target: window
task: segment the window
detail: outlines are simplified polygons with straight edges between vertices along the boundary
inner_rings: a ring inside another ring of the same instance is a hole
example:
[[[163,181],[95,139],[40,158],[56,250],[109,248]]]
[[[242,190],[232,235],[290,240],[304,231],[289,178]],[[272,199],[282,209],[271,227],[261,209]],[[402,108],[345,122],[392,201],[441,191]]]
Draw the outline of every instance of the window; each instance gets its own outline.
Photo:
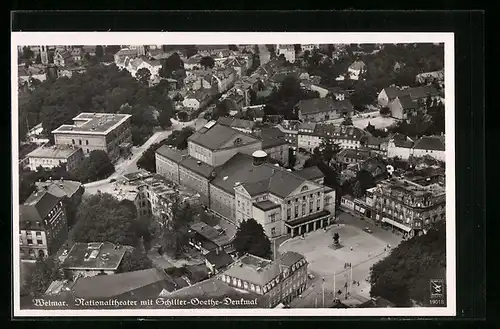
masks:
[[[72,144],[74,145],[75,144],[75,140],[73,138],[72,140]]]
[[[296,205],[294,210],[295,218],[299,217],[298,216],[299,209],[298,205]]]
[[[276,228],[272,228],[271,230],[271,234],[274,235],[276,234]]]
[[[36,236],[41,236],[41,232],[40,231],[36,231]],[[36,223],[39,225],[39,222]]]
[[[37,243],[38,245],[42,245],[43,243],[44,242],[40,239],[37,239]]]
[[[312,199],[309,203],[309,209],[311,213],[313,209],[313,202]]]
[[[79,145],[82,145],[82,140],[79,140]]]
[[[89,149],[86,150],[87,154],[91,153],[89,151]]]
[[[33,240],[31,239],[27,239],[27,241],[28,245],[32,245],[33,244]]]
[[[304,216],[306,211],[306,205],[304,202],[302,205],[302,216]]]
[[[291,217],[291,210],[289,207],[287,210],[287,219],[288,221]]]
[[[276,213],[272,213],[274,214],[270,214],[270,220],[271,222],[275,222],[276,220]]]
[[[86,141],[86,145],[89,145],[89,143],[87,139]]]

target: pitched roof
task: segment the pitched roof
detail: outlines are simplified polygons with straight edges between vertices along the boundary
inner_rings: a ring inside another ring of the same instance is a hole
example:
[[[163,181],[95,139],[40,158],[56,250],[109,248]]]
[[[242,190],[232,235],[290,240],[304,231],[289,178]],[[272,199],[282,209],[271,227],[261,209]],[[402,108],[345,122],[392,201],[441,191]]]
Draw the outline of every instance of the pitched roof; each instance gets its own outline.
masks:
[[[217,252],[216,250],[212,250],[208,254],[204,255],[208,262],[209,262],[214,265],[216,269],[219,269],[223,267],[227,266],[233,262],[233,258],[229,255],[223,250]]]
[[[407,148],[411,148],[414,144],[413,140],[412,140],[406,136],[405,136],[401,134],[397,133],[390,137],[390,141],[392,141],[396,147]]]
[[[223,273],[229,276],[261,286],[266,285],[274,279],[280,276],[281,272],[278,263],[259,257],[250,254],[246,254],[238,260]]]
[[[398,88],[394,87],[387,87],[382,90],[384,90],[386,94],[390,101],[391,100],[392,100],[399,96],[401,91]]]
[[[363,62],[364,61],[358,60],[354,62],[349,66],[349,69],[356,70],[361,70],[367,65]]]
[[[262,128],[260,131],[260,136],[262,140],[262,148],[265,149],[281,145],[289,144],[288,143],[285,138],[285,135],[279,128],[273,127],[269,128]]]
[[[255,126],[256,125],[254,121],[249,120],[239,119],[227,117],[218,117],[220,118],[216,121],[220,124],[224,125],[228,127],[232,127],[250,130],[253,130]]]
[[[414,146],[413,149],[432,150],[445,151],[445,142],[443,136],[423,136],[423,137],[416,141]]]
[[[364,151],[357,149],[343,149],[336,155],[339,157],[344,157],[363,161],[368,159],[369,157],[370,159],[370,152],[368,151]]]
[[[334,111],[344,113],[353,111],[353,107],[351,103],[348,99],[344,100],[335,100],[331,98],[314,98],[316,99],[301,100],[296,105],[302,114],[311,114],[325,112]]]
[[[111,275],[101,275],[90,277],[79,278],[75,283],[72,289],[76,297],[85,298],[112,298],[126,293],[131,292],[150,285],[157,284],[157,288],[158,294],[164,289],[169,286],[172,291],[174,290],[173,284],[167,281],[167,278],[165,274],[155,268],[148,269],[130,272]]]
[[[202,221],[198,221],[190,225],[190,229],[201,235],[208,240],[212,242],[218,246],[224,246],[230,243],[231,239],[227,234],[223,233],[215,228]]]
[[[198,160],[190,156],[186,156],[179,164],[179,165],[188,169],[200,175],[205,178],[210,178],[212,174],[214,171],[214,167],[209,165],[206,163]]]
[[[412,99],[410,96],[411,95],[405,94],[407,95],[402,95],[397,97],[403,109],[414,109],[418,107],[418,104],[414,101]]]
[[[304,259],[304,256],[296,252],[292,251],[288,251],[280,255],[277,261],[278,261],[280,265],[287,266],[289,267],[295,264],[301,260]]]
[[[309,180],[313,180],[325,177],[323,173],[321,171],[317,166],[313,166],[311,167],[305,168],[299,171],[294,172],[305,179]]]

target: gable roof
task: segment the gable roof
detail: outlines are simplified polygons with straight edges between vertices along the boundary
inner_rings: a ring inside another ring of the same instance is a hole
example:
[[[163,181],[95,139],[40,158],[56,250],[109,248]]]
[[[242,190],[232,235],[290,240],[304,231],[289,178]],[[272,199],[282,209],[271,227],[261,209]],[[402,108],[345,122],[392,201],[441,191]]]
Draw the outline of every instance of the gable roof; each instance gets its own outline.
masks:
[[[263,201],[254,203],[253,205],[257,208],[261,210],[266,211],[280,207],[280,205],[271,201],[267,200],[265,200]]]
[[[418,105],[415,101],[411,100],[413,99],[409,96],[411,95],[405,94],[407,95],[402,95],[397,97],[403,109],[415,109],[419,106]]]
[[[45,218],[61,199],[53,195],[46,190],[40,191],[37,190],[29,196],[27,200],[24,203],[23,207],[25,210],[29,207],[34,207],[39,217],[37,220]],[[35,214],[29,211],[25,214],[30,216]],[[24,220],[31,220],[32,218],[23,219]]]
[[[85,298],[111,298],[117,296],[154,284],[158,284],[158,294],[170,283],[166,281],[168,277],[163,273],[155,268],[148,269],[124,273],[109,275],[101,275],[90,277],[79,278],[75,283],[72,289],[76,297]],[[170,282],[171,290],[174,290],[173,286]]]
[[[157,149],[155,153],[156,153],[168,159],[177,163],[180,163],[183,159],[183,152],[172,147],[168,147],[168,145],[162,145],[161,147]]]
[[[232,127],[250,130],[253,130],[255,126],[256,125],[254,121],[249,120],[239,119],[227,117],[219,117],[217,121],[218,124],[224,125],[228,127]]]
[[[445,151],[445,142],[443,136],[423,136],[423,137],[416,141],[414,146],[413,149],[432,150]]]
[[[385,91],[385,92],[389,100],[393,100],[394,99],[400,95],[401,90],[396,87],[387,87],[382,90]]]
[[[349,69],[356,70],[361,70],[367,65],[363,62],[364,61],[358,60],[354,62],[349,66]]]

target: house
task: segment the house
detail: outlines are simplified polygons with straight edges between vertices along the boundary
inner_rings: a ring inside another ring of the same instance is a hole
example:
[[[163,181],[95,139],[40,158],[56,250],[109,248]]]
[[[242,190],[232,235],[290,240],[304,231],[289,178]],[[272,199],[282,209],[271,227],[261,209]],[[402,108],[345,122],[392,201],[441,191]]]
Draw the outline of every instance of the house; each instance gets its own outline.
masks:
[[[432,86],[422,86],[404,89],[398,87],[392,86],[383,89],[378,96],[378,102],[380,106],[389,106],[392,101],[398,97],[406,95],[410,96],[411,100],[421,104],[425,104],[426,99],[429,97],[434,100],[438,100],[441,99],[441,94],[437,89]]]
[[[412,148],[414,144],[414,141],[408,137],[401,134],[395,134],[389,138],[387,149],[387,157],[392,158],[397,157],[404,160],[408,159],[412,153]]]
[[[340,206],[342,209],[350,211],[354,211],[354,198],[350,195],[345,195],[341,197]]]
[[[316,147],[319,147],[323,139],[328,139],[342,148],[351,149],[358,149],[363,145],[365,138],[369,133],[357,127],[351,126],[338,126],[331,124],[307,123],[302,123],[299,127],[297,142],[298,147],[312,153]]]
[[[297,147],[298,139],[298,132],[301,122],[297,120],[283,120],[281,123],[276,126],[279,129],[285,134],[285,140],[291,145],[295,147]]]
[[[67,239],[68,231],[66,213],[62,198],[56,196],[50,193],[47,189],[38,187],[23,204],[19,206],[19,227],[20,259],[34,261],[38,258],[54,255]]]
[[[231,67],[229,67],[224,69],[218,70],[214,73],[214,77],[216,78],[218,87],[218,93],[222,93],[226,91],[232,87],[237,78],[237,73],[235,69]]]
[[[201,56],[218,56],[222,57],[223,55],[229,51],[229,49],[228,45],[196,45],[198,52]]]
[[[81,203],[82,199],[85,189],[82,183],[77,181],[60,179],[58,180],[50,180],[50,179],[43,182],[35,182],[35,186],[36,186],[38,190],[44,190],[52,195],[57,197],[62,200],[66,210],[67,218],[71,220],[71,216],[76,215],[72,211]]]
[[[350,116],[354,110],[353,106],[349,100],[344,100],[340,101],[329,98],[317,98],[313,99],[301,100],[296,104],[295,108],[298,112],[298,116],[300,120],[308,122],[318,122],[336,119],[345,116]]]
[[[82,48],[78,47],[74,47],[71,51],[71,55],[73,59],[74,62],[80,62],[83,58],[84,53]]]
[[[69,65],[73,63],[74,61],[74,59],[69,51],[65,50],[57,52],[55,52],[54,57],[54,64],[57,66],[64,67]]]
[[[202,66],[199,64],[201,59],[204,56],[197,54],[193,56],[192,56],[185,61],[184,64],[184,69],[189,70],[199,69]]]
[[[377,154],[384,156],[387,154],[388,138],[375,137],[370,135],[367,135],[365,139],[363,143],[363,144],[366,148],[370,149],[371,152]]]
[[[202,221],[198,221],[190,225],[189,245],[198,250],[206,257],[210,252],[231,254],[235,251],[231,241],[233,237],[228,235],[225,229],[219,226],[213,227]]]
[[[445,140],[444,136],[424,136],[416,141],[412,149],[412,156],[417,157],[430,156],[440,161],[446,161],[445,144]]]
[[[363,61],[359,60],[357,60],[351,64],[348,68],[348,73],[351,80],[359,80],[360,76],[367,71],[366,65]]]
[[[138,57],[138,50],[136,49],[123,48],[118,51],[118,52],[114,54],[114,60],[115,64],[119,67],[124,67],[125,65],[124,64],[126,59],[132,59]]]
[[[407,119],[412,116],[416,115],[421,107],[417,102],[411,99],[410,95],[406,94],[406,95],[397,96],[394,100],[390,102],[389,107],[391,111],[391,116],[398,119]]]
[[[45,146],[43,145],[38,148],[27,155],[29,162],[29,169],[36,172],[38,167],[42,167],[50,169],[64,164],[68,172],[75,172],[78,168],[84,157],[82,148],[71,145],[61,145]]]
[[[70,251],[60,257],[62,262],[61,266],[67,275],[73,278],[73,281],[80,277],[87,277],[96,276],[101,274],[105,274],[109,275],[117,273],[118,268],[126,252],[130,247],[121,246],[108,242],[103,242],[81,243],[79,242],[74,244]]]
[[[371,154],[369,150],[353,149],[342,149],[337,155],[337,161],[342,164],[347,165],[355,163],[359,163],[363,162],[371,157]]]
[[[183,106],[192,110],[196,110],[204,108],[209,102],[214,93],[211,89],[200,89],[193,92],[192,91],[187,94],[182,102]]]
[[[205,255],[205,264],[209,271],[209,277],[219,273],[229,266],[234,261],[232,257],[223,250],[216,249],[211,251]]]

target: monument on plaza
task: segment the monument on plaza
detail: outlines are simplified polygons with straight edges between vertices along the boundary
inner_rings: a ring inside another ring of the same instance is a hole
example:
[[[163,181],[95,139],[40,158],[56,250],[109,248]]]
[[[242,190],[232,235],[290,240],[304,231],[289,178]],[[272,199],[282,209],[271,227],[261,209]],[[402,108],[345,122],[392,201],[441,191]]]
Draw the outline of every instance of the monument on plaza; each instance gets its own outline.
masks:
[[[339,239],[340,239],[339,233],[337,232],[335,232],[333,236],[333,242],[334,240],[333,247],[334,249],[338,249],[343,247],[340,243]]]

